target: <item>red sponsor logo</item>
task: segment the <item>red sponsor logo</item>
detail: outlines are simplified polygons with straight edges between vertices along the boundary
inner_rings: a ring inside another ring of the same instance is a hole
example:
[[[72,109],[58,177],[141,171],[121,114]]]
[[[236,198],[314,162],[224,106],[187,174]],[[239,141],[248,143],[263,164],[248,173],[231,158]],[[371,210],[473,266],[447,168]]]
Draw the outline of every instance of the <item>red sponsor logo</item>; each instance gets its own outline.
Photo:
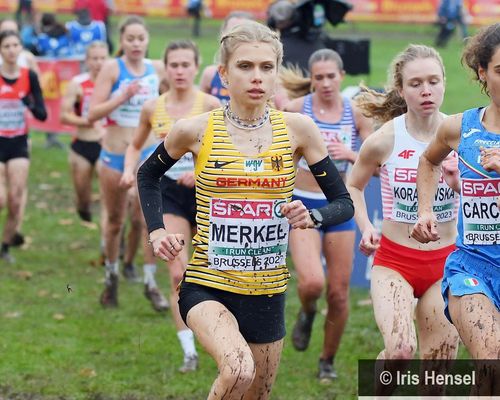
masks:
[[[239,177],[218,177],[216,180],[216,185],[219,187],[250,187],[273,188],[281,188],[286,186],[287,181],[287,177],[271,178],[261,178]]]
[[[339,139],[339,132],[330,130],[331,131],[321,131],[325,141],[329,142],[332,141],[338,141]]]
[[[273,218],[273,201],[260,201],[238,200],[225,200],[221,199],[219,200],[214,200],[211,205],[211,216],[216,217],[247,219],[257,219],[264,220]]]
[[[402,158],[407,159],[411,158],[415,153],[415,150],[406,149],[406,150],[401,151],[398,155],[398,157]]]
[[[471,180],[464,179],[462,182],[462,194],[466,196],[489,197],[496,196],[500,196],[500,179]]]

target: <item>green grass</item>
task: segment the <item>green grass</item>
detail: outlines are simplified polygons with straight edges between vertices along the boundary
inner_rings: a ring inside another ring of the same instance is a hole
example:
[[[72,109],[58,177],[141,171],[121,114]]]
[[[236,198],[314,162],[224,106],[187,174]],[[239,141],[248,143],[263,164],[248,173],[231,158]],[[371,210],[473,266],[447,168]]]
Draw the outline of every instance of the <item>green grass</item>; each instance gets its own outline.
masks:
[[[73,198],[65,151],[44,148],[44,135],[34,134],[29,199],[23,231],[30,239],[29,245],[20,250],[12,250],[18,262],[14,265],[0,264],[0,399],[124,399],[133,400],[174,399],[183,400],[204,398],[216,374],[214,362],[201,350],[201,369],[193,375],[180,375],[176,370],[182,358],[171,315],[160,315],[154,312],[143,297],[141,285],[122,283],[120,289],[120,310],[101,310],[97,300],[102,286],[103,270],[95,265],[99,254],[99,234],[96,227],[81,225],[74,211]],[[353,288],[351,298],[351,315],[336,362],[340,377],[333,385],[324,386],[317,383],[315,375],[322,339],[323,316],[317,319],[310,349],[302,354],[294,351],[287,336],[281,364],[272,398],[281,400],[344,399],[355,398],[357,391],[357,359],[374,358],[382,348],[382,341],[374,322],[371,307],[358,305],[358,301],[368,297],[367,291]],[[348,77],[345,84],[356,84],[362,79],[371,85],[380,86],[385,82],[387,65],[393,56],[410,42],[432,44],[435,31],[431,26],[358,24],[346,24],[332,32],[339,35],[353,35],[372,38],[371,64],[373,73],[368,77]],[[441,52],[447,69],[447,93],[443,112],[452,113],[486,102],[459,63],[461,46],[457,40],[452,40],[449,47]],[[148,21],[151,28],[150,57],[160,57],[169,39],[190,37],[190,25],[182,21],[167,21],[156,18]],[[217,44],[218,22],[203,21],[203,37],[198,40],[204,64],[210,63]],[[293,273],[287,303],[287,328],[289,333],[299,306]],[[166,289],[168,280],[166,268],[162,267],[157,275],[162,287]],[[70,139],[65,135],[62,140],[68,145]]]
[[[35,399],[161,399],[200,399],[205,396],[216,373],[215,363],[201,351],[201,370],[192,375],[182,375],[176,372],[182,357],[171,315],[161,315],[152,310],[142,294],[142,285],[122,283],[120,287],[120,308],[116,310],[102,310],[96,301],[102,288],[103,269],[94,265],[99,255],[98,231],[80,223],[73,210],[71,189],[65,151],[44,148],[44,135],[34,134],[33,141],[29,204],[23,230],[31,242],[25,249],[12,251],[17,260],[15,265],[0,264],[0,327],[0,396],[23,392],[22,399],[36,393]],[[287,341],[273,398],[319,399],[334,398],[336,394],[355,396],[356,359],[361,355],[375,357],[381,346],[369,307],[356,305],[357,300],[368,296],[364,290],[354,290],[352,317],[346,332],[346,342],[338,356],[337,366],[342,373],[337,384],[325,387],[317,383],[314,376],[322,338],[320,332],[324,317],[319,317],[316,322],[316,332],[308,352],[296,353]],[[288,331],[299,306],[293,283],[287,305]],[[165,266],[158,272],[158,280],[165,289],[168,281]],[[67,284],[73,289],[68,293]]]

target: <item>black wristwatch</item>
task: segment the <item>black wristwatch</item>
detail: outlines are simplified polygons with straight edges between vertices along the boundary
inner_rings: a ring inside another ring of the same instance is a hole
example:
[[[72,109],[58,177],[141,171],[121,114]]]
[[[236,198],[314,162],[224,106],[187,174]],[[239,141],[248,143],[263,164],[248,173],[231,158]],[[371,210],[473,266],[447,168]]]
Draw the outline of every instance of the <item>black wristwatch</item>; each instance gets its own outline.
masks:
[[[323,217],[319,211],[319,210],[314,208],[307,211],[309,211],[309,215],[314,224],[314,227],[317,228],[321,227],[321,226],[323,222]]]

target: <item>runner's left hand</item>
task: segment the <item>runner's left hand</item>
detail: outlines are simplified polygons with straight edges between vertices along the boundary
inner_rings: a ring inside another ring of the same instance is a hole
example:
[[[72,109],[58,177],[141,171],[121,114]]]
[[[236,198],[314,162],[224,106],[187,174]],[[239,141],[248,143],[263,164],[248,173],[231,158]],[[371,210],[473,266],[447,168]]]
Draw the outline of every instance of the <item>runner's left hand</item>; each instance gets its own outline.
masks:
[[[500,148],[488,148],[480,147],[481,157],[481,164],[485,170],[490,171],[494,171],[500,174]]]
[[[411,233],[411,237],[422,243],[427,243],[431,241],[436,241],[440,239],[440,237],[437,228],[437,221],[434,213],[431,212],[427,213],[422,213],[415,224]]]
[[[350,162],[354,162],[356,157],[356,153],[350,149],[344,144],[339,140],[337,138],[337,141],[333,141],[328,143],[327,148],[329,155],[335,160],[346,160]]]

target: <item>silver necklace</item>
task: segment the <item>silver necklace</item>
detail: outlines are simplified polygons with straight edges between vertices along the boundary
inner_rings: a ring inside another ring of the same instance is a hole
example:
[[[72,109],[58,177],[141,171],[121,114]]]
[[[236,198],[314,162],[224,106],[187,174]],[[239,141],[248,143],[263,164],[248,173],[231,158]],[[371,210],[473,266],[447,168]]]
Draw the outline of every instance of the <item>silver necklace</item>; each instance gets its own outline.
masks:
[[[248,130],[252,130],[257,129],[263,126],[269,119],[269,108],[266,104],[265,112],[262,116],[251,119],[243,119],[241,118],[231,111],[229,102],[225,106],[224,111],[225,115],[230,123],[237,128]],[[243,121],[256,122],[253,124],[249,124]]]

